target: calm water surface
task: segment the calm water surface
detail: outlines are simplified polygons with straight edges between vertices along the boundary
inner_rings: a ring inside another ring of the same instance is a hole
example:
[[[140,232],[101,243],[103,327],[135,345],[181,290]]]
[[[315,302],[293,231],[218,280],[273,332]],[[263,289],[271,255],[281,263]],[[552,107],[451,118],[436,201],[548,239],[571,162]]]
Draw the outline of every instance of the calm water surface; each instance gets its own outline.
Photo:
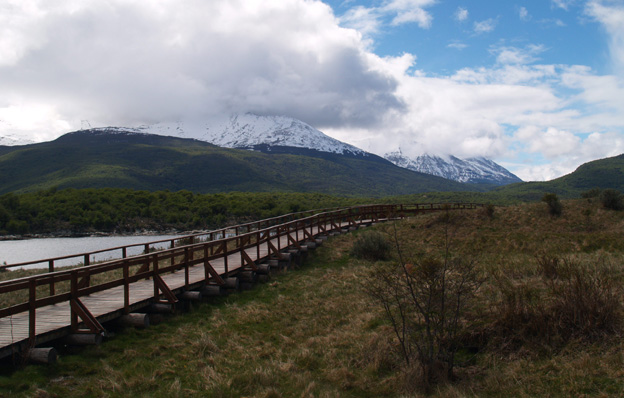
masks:
[[[183,235],[158,235],[156,236],[118,236],[63,238],[44,238],[20,240],[0,241],[0,264],[14,264],[48,258],[61,257],[66,255],[77,254],[126,245],[144,243],[166,239],[173,239]],[[89,256],[91,262],[122,258],[121,249]],[[54,266],[63,266],[72,265],[83,262],[83,258],[71,259],[56,261]],[[140,254],[144,251],[142,246],[127,249],[127,256]],[[163,242],[150,248],[169,248],[169,243]],[[47,267],[48,263],[40,263],[26,268]]]

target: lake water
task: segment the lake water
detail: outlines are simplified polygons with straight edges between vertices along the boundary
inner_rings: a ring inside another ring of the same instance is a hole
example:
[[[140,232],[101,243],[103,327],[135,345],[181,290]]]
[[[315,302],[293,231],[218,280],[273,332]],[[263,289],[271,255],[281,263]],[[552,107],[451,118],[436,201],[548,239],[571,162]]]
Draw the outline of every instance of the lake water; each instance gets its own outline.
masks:
[[[144,243],[167,239],[174,239],[184,235],[159,235],[155,236],[115,236],[93,237],[57,238],[44,238],[0,241],[0,264],[14,264],[48,258],[52,258],[95,251],[120,246]],[[120,249],[114,251],[90,255],[90,262],[109,260],[123,257]],[[79,257],[71,259],[55,261],[55,266],[62,266],[73,265],[83,262],[83,258]],[[144,248],[139,246],[127,249],[127,256],[141,254]],[[168,242],[149,247],[153,248],[169,248]],[[28,266],[27,268],[47,267],[48,263],[41,263],[36,265]]]

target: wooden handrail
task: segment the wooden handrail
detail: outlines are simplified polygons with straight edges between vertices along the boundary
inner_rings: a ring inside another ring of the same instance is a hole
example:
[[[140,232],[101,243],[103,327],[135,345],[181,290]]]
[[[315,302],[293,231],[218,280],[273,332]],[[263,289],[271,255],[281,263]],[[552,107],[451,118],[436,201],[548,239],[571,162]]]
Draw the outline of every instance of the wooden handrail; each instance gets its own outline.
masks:
[[[174,242],[203,237],[210,240],[222,240],[232,229],[237,230],[247,228],[248,233],[253,225],[256,229],[260,229],[261,223],[274,224],[283,224],[282,220],[289,218],[299,218],[307,214],[315,214],[335,210],[340,208],[331,208],[329,209],[321,209],[290,213],[284,215],[237,225],[230,226],[210,231],[184,235],[174,238],[163,239],[127,245],[119,246],[87,252],[55,257],[10,264],[6,264],[0,265],[0,272],[12,268],[48,263],[50,272],[54,271],[55,262],[70,259],[77,258],[87,259],[92,255],[121,250],[122,254],[121,258],[127,258],[127,249],[142,247],[148,249],[156,244],[169,243],[173,246],[169,248],[175,247]],[[83,265],[89,265],[87,261],[83,261]],[[235,237],[238,234],[234,233]],[[143,251],[148,253],[148,250]]]
[[[331,229],[339,228],[345,223],[352,225],[373,220],[401,218],[424,211],[434,211],[448,209],[472,209],[483,205],[471,204],[458,204],[370,205],[351,207],[326,211],[276,224],[263,220],[236,226],[237,235],[219,237],[214,231],[186,236],[178,239],[185,239],[193,236],[192,243],[141,255],[107,261],[101,263],[9,280],[0,282],[0,295],[28,290],[28,302],[0,309],[0,319],[26,311],[30,313],[30,340],[34,342],[35,319],[38,308],[71,300],[72,328],[76,325],[76,316],[89,317],[80,301],[81,297],[118,286],[124,286],[125,310],[129,311],[128,300],[132,283],[142,279],[151,278],[154,282],[154,299],[162,295],[168,300],[176,300],[162,282],[161,275],[178,270],[185,272],[187,287],[189,267],[221,258],[225,260],[225,273],[229,273],[227,261],[228,256],[239,252],[245,257],[244,250],[266,244],[276,239],[278,252],[282,250],[280,237],[295,234],[297,240],[313,237],[315,228],[319,231],[331,225]],[[104,282],[96,283],[94,276],[111,271],[118,271],[120,275]],[[45,297],[37,297],[37,287],[50,285],[50,294]],[[60,293],[56,293],[58,283],[69,283],[71,290]],[[93,329],[99,328],[97,319],[82,319]],[[201,241],[194,238],[207,235],[212,239]],[[33,264],[55,260],[45,259],[27,264]],[[129,271],[131,267],[139,267],[133,274]],[[196,251],[204,254],[195,259]],[[270,220],[286,220],[282,216]],[[75,257],[87,255],[82,252]],[[116,248],[128,247],[137,245],[129,245]]]

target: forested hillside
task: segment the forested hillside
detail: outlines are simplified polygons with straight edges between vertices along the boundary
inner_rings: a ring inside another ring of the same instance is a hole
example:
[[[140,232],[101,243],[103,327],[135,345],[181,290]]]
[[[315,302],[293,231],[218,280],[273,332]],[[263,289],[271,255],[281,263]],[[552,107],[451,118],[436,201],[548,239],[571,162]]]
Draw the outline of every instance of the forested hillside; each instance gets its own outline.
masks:
[[[298,155],[278,153],[267,154],[254,151],[222,148],[197,140],[143,134],[111,132],[99,130],[69,133],[54,141],[17,147],[0,147],[0,194],[10,192],[28,192],[52,188],[128,188],[151,191],[166,190],[174,191],[185,190],[197,193],[240,192],[315,192],[347,196],[386,196],[420,192],[482,190],[486,188],[459,183],[442,178],[406,170],[376,156],[356,157],[324,152],[311,151]]]

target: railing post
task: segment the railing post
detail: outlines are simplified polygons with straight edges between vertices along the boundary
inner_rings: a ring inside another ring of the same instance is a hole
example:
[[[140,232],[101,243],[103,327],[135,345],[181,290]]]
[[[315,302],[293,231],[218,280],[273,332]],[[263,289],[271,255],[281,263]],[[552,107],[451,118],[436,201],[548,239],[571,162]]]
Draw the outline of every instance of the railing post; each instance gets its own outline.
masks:
[[[227,241],[225,240],[223,240],[223,244],[222,242],[223,248],[224,263],[225,273],[227,274],[229,270],[228,269],[228,254]]]
[[[129,267],[128,261],[124,261],[123,263],[123,267],[124,289],[124,312],[125,314],[129,314]]]
[[[205,243],[203,247],[204,255],[204,283],[207,283],[210,276],[209,274],[208,265],[208,243]]]
[[[51,296],[55,295],[55,285],[53,277],[52,280],[51,279],[49,289],[50,293],[50,297]],[[49,270],[49,274],[50,273],[54,272],[54,260],[49,260],[48,266]]]
[[[158,300],[159,295],[158,290],[158,286],[156,280],[158,275],[158,271],[159,267],[157,258],[158,257],[154,256],[154,261],[152,275],[153,273],[153,278],[154,292],[154,298]],[[149,260],[149,255],[148,258]]]
[[[188,258],[187,256],[187,261],[192,260],[193,260],[194,256],[194,248],[192,248],[190,252],[190,256]],[[191,246],[194,245],[195,241],[194,237],[190,237],[190,244]]]
[[[122,247],[122,257],[123,259],[127,258],[127,249],[124,245],[124,247]]]
[[[71,271],[71,280],[70,284],[71,300],[78,298],[78,274],[77,270]],[[78,315],[74,310],[70,302],[71,324],[71,330],[75,332],[78,328]]]
[[[257,259],[260,260],[260,232],[258,231],[257,230],[255,234],[256,236],[256,243]]]
[[[30,347],[34,347],[36,340],[36,279],[30,279],[29,284],[29,343]]]
[[[89,254],[85,254],[84,257],[84,266],[86,266],[90,265],[90,258]]]
[[[185,288],[188,287],[189,283],[189,261],[193,260],[194,255],[193,257],[194,247],[191,251],[190,256],[188,253],[189,249],[185,247],[185,259],[184,263],[185,281]]]

